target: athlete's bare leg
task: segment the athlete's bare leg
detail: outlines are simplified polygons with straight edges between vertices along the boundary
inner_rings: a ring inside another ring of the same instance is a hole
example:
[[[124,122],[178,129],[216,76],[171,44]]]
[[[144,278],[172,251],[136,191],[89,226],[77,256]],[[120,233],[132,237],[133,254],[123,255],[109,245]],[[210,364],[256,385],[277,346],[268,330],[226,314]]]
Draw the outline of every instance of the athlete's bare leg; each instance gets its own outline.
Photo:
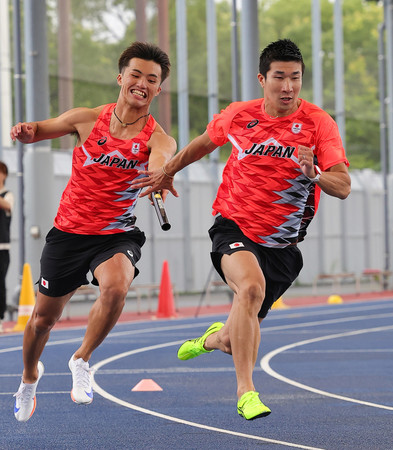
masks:
[[[207,350],[220,350],[225,353],[232,355],[231,342],[230,343],[229,331],[233,316],[236,315],[235,310],[237,309],[232,306],[228,317],[226,321],[224,326],[217,332],[210,334],[206,339],[203,347]],[[236,294],[234,294],[233,305],[238,301],[236,298]]]
[[[88,324],[84,338],[81,346],[75,353],[75,359],[81,358],[87,362],[90,358],[93,351],[100,345],[116,323],[124,307],[126,296],[134,276],[135,270],[130,260],[124,254],[119,253],[101,264],[95,270],[94,275],[99,282],[100,294],[90,311],[88,319]]]
[[[256,362],[260,341],[260,330],[258,314],[263,302],[265,289],[265,282],[263,274],[255,257],[251,252],[240,251],[230,255],[224,255],[221,262],[221,266],[228,284],[235,293],[232,308],[225,326],[218,332],[211,335],[206,339],[205,346],[206,350],[217,349],[232,354],[236,372],[238,388],[237,392],[239,399],[244,393],[255,389],[252,379],[252,375]]]
[[[24,383],[34,383],[38,377],[37,365],[40,357],[49,338],[51,330],[61,316],[65,306],[75,291],[61,297],[49,297],[39,292],[37,294],[36,303],[31,316],[25,327],[23,342],[23,356],[24,368],[22,378]]]
[[[225,353],[232,355],[231,344],[229,334],[230,324],[232,320],[233,316],[232,308],[224,327],[222,327],[219,331],[212,334],[208,336],[203,347],[207,350],[219,350]],[[236,299],[236,294],[234,294],[234,298],[233,303],[235,303],[239,300]],[[258,348],[255,354],[255,364],[257,358],[258,352]],[[263,319],[258,317],[259,325]],[[260,332],[258,330],[258,340],[260,336]]]

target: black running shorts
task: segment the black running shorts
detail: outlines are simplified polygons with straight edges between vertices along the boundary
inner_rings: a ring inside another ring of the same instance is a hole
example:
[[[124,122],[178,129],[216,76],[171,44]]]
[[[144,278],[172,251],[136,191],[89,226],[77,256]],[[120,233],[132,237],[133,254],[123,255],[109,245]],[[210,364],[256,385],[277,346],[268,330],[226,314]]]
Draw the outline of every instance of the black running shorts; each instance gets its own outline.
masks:
[[[92,284],[99,285],[94,276],[94,270],[102,263],[118,253],[123,253],[128,257],[135,269],[135,278],[139,272],[135,265],[141,256],[141,248],[145,242],[145,234],[137,228],[131,231],[107,235],[81,235],[63,232],[53,227],[47,235],[41,258],[41,272],[39,282],[39,291],[47,296],[56,297],[65,295],[73,291],[82,285],[90,284],[86,276],[90,269],[93,276]]]
[[[225,282],[226,280],[221,268],[221,259],[224,254],[231,254],[238,251],[248,251],[254,254],[258,261],[266,281],[266,288],[264,301],[260,311],[257,317],[264,318],[275,301],[279,299],[283,294],[291,285],[298,275],[303,266],[303,261],[301,253],[297,246],[293,245],[283,248],[272,248],[263,246],[256,243],[246,237],[235,222],[219,215],[215,220],[214,225],[210,228],[209,233],[212,243],[211,259],[215,268]]]

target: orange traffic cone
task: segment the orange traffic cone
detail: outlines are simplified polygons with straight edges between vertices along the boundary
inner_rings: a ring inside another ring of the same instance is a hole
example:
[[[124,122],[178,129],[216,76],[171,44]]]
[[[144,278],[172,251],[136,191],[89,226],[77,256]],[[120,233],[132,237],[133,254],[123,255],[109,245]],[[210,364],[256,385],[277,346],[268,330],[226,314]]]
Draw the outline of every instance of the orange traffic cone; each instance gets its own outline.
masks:
[[[170,279],[168,262],[165,260],[163,264],[158,302],[158,308],[156,316],[158,318],[172,318],[177,316],[175,310],[173,293],[172,284]]]
[[[32,313],[35,303],[35,295],[30,266],[29,264],[25,263],[23,267],[22,283],[21,288],[19,300],[18,315],[17,323],[14,327],[13,331],[24,331],[26,325],[28,320]]]

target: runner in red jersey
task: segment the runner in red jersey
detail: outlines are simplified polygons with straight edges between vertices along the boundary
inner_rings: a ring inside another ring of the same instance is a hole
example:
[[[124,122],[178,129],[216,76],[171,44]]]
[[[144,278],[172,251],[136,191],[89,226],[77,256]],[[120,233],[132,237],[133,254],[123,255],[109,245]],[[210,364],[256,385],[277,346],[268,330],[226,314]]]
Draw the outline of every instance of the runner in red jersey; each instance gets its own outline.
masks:
[[[47,236],[41,259],[41,272],[36,304],[25,329],[23,349],[24,369],[14,408],[17,421],[28,421],[35,409],[35,393],[38,382],[44,371],[44,366],[39,360],[52,328],[60,317],[65,306],[80,285],[89,284],[86,276],[89,271],[93,274],[93,283],[99,286],[100,295],[90,311],[88,324],[82,344],[71,357],[68,364],[73,377],[72,400],[80,404],[90,404],[93,398],[88,360],[116,323],[122,311],[129,288],[138,271],[135,265],[140,257],[146,235],[135,226],[136,219],[134,211],[140,190],[130,185],[132,181],[141,176],[138,170],[161,168],[176,152],[176,143],[156,122],[149,112],[151,101],[161,92],[161,83],[169,76],[170,64],[167,54],[153,44],[135,42],[122,53],[119,60],[119,73],[117,80],[120,90],[117,102],[95,108],[74,108],[55,118],[33,123],[19,123],[11,128],[11,139],[27,143],[56,138],[72,133],[77,134],[77,144],[73,153],[71,177],[63,193],[53,227]],[[164,200],[168,192],[163,191]]]
[[[157,123],[153,117],[149,116],[145,125],[137,135],[131,139],[120,139],[113,136],[109,131],[110,123],[116,104],[109,104],[103,108],[87,140],[80,146],[75,147],[73,155],[72,175],[63,193],[58,211],[54,224],[57,229],[67,232],[79,234],[112,234],[132,230],[135,223],[134,210],[140,191],[132,188],[129,183],[138,176],[138,170],[146,169],[149,162],[150,150],[147,144],[156,128]]]
[[[349,195],[351,183],[347,168],[348,164],[336,124],[329,115],[316,106],[299,98],[304,68],[302,56],[297,46],[288,39],[272,42],[260,54],[258,80],[264,91],[264,99],[233,103],[213,118],[204,134],[196,138],[163,167],[153,171],[141,171],[148,177],[133,182],[133,186],[140,188],[150,186],[142,195],[146,195],[157,189],[167,189],[178,196],[173,186],[173,177],[179,170],[203,157],[228,141],[232,143],[232,152],[224,169],[223,178],[213,205],[213,212],[217,217],[209,232],[213,246],[211,256],[215,268],[234,293],[233,305],[226,323],[217,322],[210,326],[201,337],[186,341],[178,350],[179,359],[186,360],[217,349],[232,355],[237,376],[238,412],[245,419],[250,420],[270,414],[270,409],[261,402],[253,381],[253,370],[256,362],[260,341],[260,324],[272,305],[288,288],[297,277],[302,267],[302,255],[296,244],[305,237],[307,225],[313,217],[318,205],[320,191],[343,200]]]
[[[210,139],[219,147],[230,141],[233,145],[232,152],[223,172],[223,179],[213,206],[214,212],[234,221],[241,229],[245,235],[255,242],[268,247],[285,247],[298,241],[300,226],[306,212],[306,205],[311,195],[313,199],[313,211],[317,209],[319,199],[320,187],[309,181],[299,167],[298,150],[300,145],[315,149],[314,158],[321,170],[326,170],[335,165],[347,161],[336,124],[328,114],[316,106],[301,99],[298,109],[290,115],[281,117],[270,117],[265,111],[265,99],[252,100],[254,101],[233,103],[210,122],[207,129]],[[307,226],[312,217],[308,216]]]

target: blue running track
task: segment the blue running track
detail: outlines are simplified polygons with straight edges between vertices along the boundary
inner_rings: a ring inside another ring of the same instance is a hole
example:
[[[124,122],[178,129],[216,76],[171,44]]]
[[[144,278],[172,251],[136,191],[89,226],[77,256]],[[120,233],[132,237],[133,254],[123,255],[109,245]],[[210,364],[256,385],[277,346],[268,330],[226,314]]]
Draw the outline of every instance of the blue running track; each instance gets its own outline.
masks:
[[[385,300],[272,311],[262,325],[262,341],[254,380],[263,402],[272,409],[270,416],[247,422],[237,414],[235,374],[231,357],[217,351],[188,361],[179,361],[176,355],[178,346],[186,339],[198,336],[214,321],[226,319],[223,315],[138,322],[119,323],[93,355],[91,365],[94,369],[94,402],[87,406],[75,405],[70,398],[71,378],[67,361],[81,342],[84,327],[54,330],[42,356],[45,373],[38,386],[36,411],[28,423],[18,423],[13,416],[14,394],[19,386],[22,364],[21,350],[22,333],[0,336],[0,450],[36,449],[251,449],[278,450],[282,449],[393,450],[393,300]],[[132,391],[141,380],[152,380],[161,387],[161,391]]]

